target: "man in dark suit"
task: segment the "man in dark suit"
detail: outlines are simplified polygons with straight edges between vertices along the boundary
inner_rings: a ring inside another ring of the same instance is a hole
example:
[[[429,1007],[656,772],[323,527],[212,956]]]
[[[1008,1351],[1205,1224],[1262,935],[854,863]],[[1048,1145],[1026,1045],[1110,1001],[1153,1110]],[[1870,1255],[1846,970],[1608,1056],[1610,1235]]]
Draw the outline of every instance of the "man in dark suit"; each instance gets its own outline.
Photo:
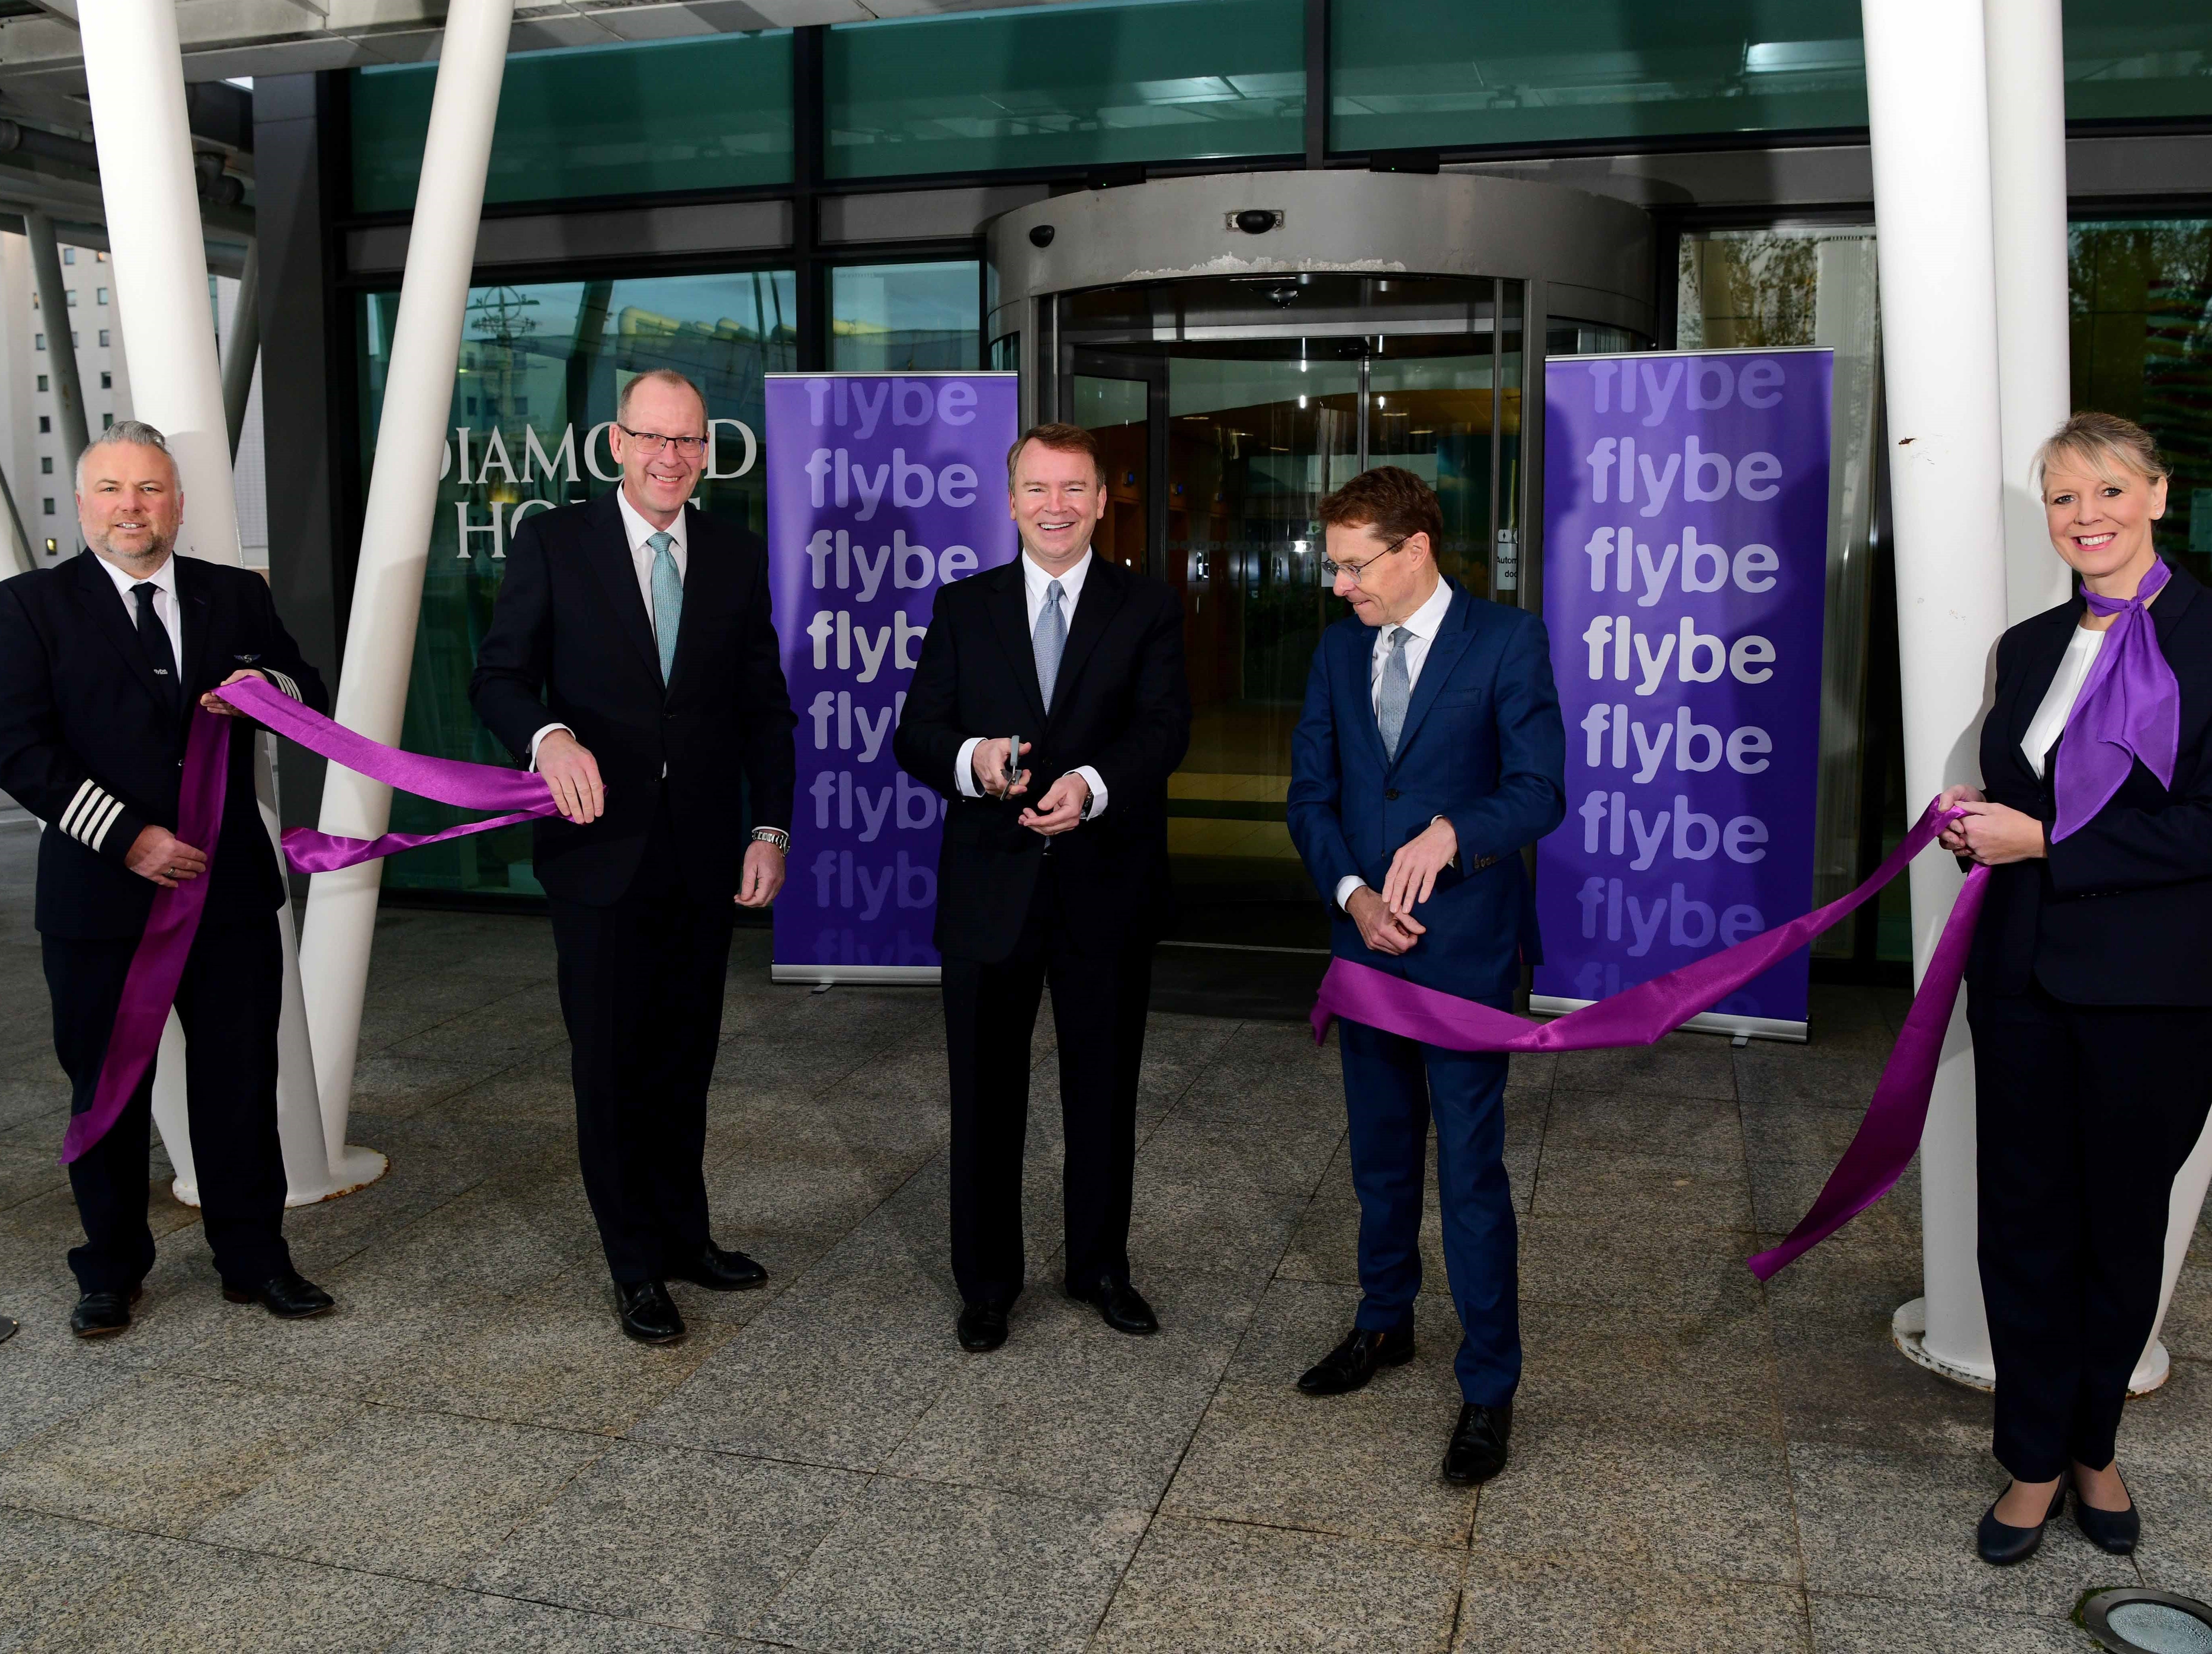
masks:
[[[1434,560],[1443,525],[1435,494],[1409,470],[1381,466],[1322,500],[1329,578],[1355,614],[1325,631],[1310,669],[1305,707],[1294,736],[1288,827],[1334,916],[1333,953],[1434,989],[1509,1010],[1525,963],[1539,958],[1533,899],[1518,851],[1564,819],[1564,736],[1542,623],[1534,615],[1477,599],[1442,577]],[[1455,1365],[1464,1399],[1442,1467],[1450,1481],[1484,1481],[1504,1467],[1520,1365],[1515,1219],[1503,1160],[1504,1056],[1447,1051],[1345,1020],[1339,1024],[1354,1184],[1362,1209],[1358,1254],[1363,1296],[1352,1332],[1298,1382],[1308,1394],[1342,1395],[1412,1356],[1427,1137],[1434,1119],[1445,1261],[1463,1332]]]
[[[1151,1334],[1158,1323],[1130,1281],[1127,1243],[1134,1152],[1134,1112],[1153,952],[1170,900],[1165,832],[1166,781],[1185,754],[1191,717],[1178,601],[1168,585],[1095,557],[1090,538],[1108,503],[1096,439],[1079,426],[1035,427],[1009,453],[1010,504],[1024,548],[1015,561],[941,589],[893,744],[902,768],[951,798],[940,855],[935,942],[941,954],[951,1088],[951,1257],[963,1306],[956,1330],[971,1352],[999,1348],[1024,1278],[1020,1200],[1031,1034],[1043,986],[1049,981],[1057,1033],[1065,1142],[1066,1289],[1123,1333]],[[1051,779],[1031,805],[1031,775]]]
[[[613,494],[534,515],[515,536],[470,694],[488,728],[543,774],[562,815],[535,828],[535,874],[547,893],[557,951],[560,997],[571,1040],[581,1172],[617,1292],[622,1330],[641,1342],[672,1342],[685,1329],[665,1282],[678,1278],[717,1291],[760,1286],[763,1266],[712,1241],[702,1170],[706,1094],[714,1065],[735,905],[764,908],[782,885],[795,776],[793,714],[773,629],[764,548],[757,537],[687,505],[706,464],[708,424],[703,397],[682,374],[656,369],[625,385],[609,441],[623,476]],[[748,782],[754,829],[741,830]]]
[[[73,1115],[90,1109],[129,969],[158,890],[204,877],[205,902],[173,1003],[186,1033],[189,1124],[206,1235],[226,1297],[292,1319],[330,1310],[333,1300],[295,1271],[281,1228],[287,1188],[276,1113],[283,965],[276,913],[286,888],[254,794],[252,725],[209,692],[253,675],[322,712],[330,699],[277,617],[265,580],[249,570],[172,555],[185,506],[177,471],[160,431],[125,421],[82,451],[76,499],[88,552],[0,584],[0,785],[43,821],[34,914],[52,1003],[57,1056],[71,1081]],[[70,1321],[79,1337],[121,1332],[156,1253],[147,1217],[152,1067],[121,1114],[69,1167],[87,1243],[69,1254],[82,1294]],[[215,843],[193,846],[175,837],[187,726],[195,703],[230,719],[223,814]]]

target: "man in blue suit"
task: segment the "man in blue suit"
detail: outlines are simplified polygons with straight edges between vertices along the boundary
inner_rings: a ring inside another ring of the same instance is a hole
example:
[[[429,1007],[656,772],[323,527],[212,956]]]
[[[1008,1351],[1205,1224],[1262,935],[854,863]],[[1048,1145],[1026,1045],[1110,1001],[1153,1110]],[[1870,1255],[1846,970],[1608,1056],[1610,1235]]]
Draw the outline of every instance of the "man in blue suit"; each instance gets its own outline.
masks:
[[[1523,964],[1539,959],[1533,895],[1518,851],[1564,819],[1564,735],[1542,621],[1534,614],[1477,599],[1443,577],[1435,561],[1443,522],[1436,494],[1409,470],[1387,465],[1364,473],[1320,502],[1328,554],[1322,570],[1355,614],[1326,631],[1313,657],[1304,709],[1294,738],[1287,826],[1332,912],[1334,954],[1444,992],[1510,1009]],[[1464,1398],[1442,1466],[1449,1481],[1482,1482],[1504,1469],[1520,1366],[1515,1215],[1503,1159],[1505,1057],[1447,1051],[1346,1020],[1340,1026],[1354,1182],[1361,1207],[1358,1257],[1362,1297],[1352,1331],[1297,1382],[1310,1395],[1346,1394],[1413,1356],[1426,1138],[1435,1121],[1445,1261],[1462,1332],[1455,1366]]]

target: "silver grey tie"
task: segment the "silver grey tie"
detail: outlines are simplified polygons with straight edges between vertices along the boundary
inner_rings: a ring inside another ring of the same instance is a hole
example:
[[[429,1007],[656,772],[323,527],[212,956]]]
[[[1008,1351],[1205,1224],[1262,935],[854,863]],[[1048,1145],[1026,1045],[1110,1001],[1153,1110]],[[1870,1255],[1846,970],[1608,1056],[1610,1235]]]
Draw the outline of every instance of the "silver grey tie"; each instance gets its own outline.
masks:
[[[1409,627],[1395,627],[1389,635],[1390,651],[1385,660],[1377,703],[1378,726],[1388,756],[1395,760],[1410,697],[1410,680],[1405,647],[1413,636]]]
[[[1048,711],[1051,708],[1055,682],[1066,644],[1066,623],[1060,607],[1063,593],[1061,583],[1055,579],[1048,584],[1045,604],[1040,613],[1033,635],[1034,657],[1043,703]]]

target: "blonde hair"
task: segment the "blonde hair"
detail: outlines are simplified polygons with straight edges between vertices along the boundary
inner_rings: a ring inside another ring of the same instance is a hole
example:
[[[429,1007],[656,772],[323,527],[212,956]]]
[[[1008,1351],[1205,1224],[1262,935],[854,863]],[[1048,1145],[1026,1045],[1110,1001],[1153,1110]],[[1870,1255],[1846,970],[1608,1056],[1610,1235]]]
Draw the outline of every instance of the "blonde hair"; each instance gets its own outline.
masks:
[[[2115,470],[2124,470],[2153,484],[2170,476],[2170,470],[2149,433],[2136,422],[2118,415],[2091,410],[2075,412],[2038,448],[2033,464],[2039,486],[2053,460],[2071,459],[2082,463],[2106,482],[2118,484]]]

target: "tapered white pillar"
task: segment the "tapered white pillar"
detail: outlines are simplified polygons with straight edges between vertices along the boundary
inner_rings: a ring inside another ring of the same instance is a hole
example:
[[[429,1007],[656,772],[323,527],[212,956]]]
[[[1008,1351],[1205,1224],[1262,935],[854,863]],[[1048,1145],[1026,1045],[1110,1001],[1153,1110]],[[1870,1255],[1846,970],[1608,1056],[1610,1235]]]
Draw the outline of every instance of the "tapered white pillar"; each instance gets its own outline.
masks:
[[[177,464],[186,506],[176,549],[183,554],[239,564],[240,556],[221,377],[208,299],[209,287],[174,8],[170,0],[83,0],[80,17],[119,315],[124,318],[135,415],[164,432]],[[324,1198],[343,1185],[332,1178],[296,982],[287,981],[287,1019],[280,1032],[279,1125],[291,1204]],[[155,1116],[177,1172],[179,1197],[196,1200],[196,1183],[185,1103],[182,1037],[173,1015],[159,1057],[155,1089]],[[274,830],[273,785],[265,742],[255,769],[265,824]],[[289,906],[279,912],[288,966],[294,958]],[[49,350],[68,343],[49,318]]]
[[[62,437],[65,467],[73,472],[77,458],[88,440],[88,421],[75,343],[74,313],[66,304],[66,288],[53,221],[44,211],[28,210],[24,215],[40,306],[39,331],[45,332],[58,433]]]
[[[373,740],[393,745],[400,736],[486,173],[512,16],[512,0],[453,0],[447,11],[377,437],[335,714],[338,722]],[[374,860],[313,879],[302,942],[303,973],[326,1136],[342,1142],[348,1114],[382,867]],[[383,834],[390,821],[390,788],[334,765],[327,771],[319,822],[324,831],[365,839]]]
[[[1982,0],[1863,0],[1897,576],[1906,794],[1912,813],[1948,784],[1979,781],[1976,742],[1996,642],[2006,625],[2007,580],[2002,519],[1997,334]],[[1924,1297],[1899,1312],[1899,1341],[1914,1358],[1956,1377],[1987,1384],[1992,1372],[1977,1267],[1972,1065],[1962,1007],[1946,1042],[1922,1144]],[[1915,981],[1919,980],[1961,883],[1951,858],[1923,854],[1911,868]]]
[[[2060,0],[1983,0],[1985,35],[2008,618],[2015,622],[2064,602],[2069,594],[2069,569],[2051,548],[2032,467],[2035,450],[2070,413],[2070,345],[2063,38]]]

